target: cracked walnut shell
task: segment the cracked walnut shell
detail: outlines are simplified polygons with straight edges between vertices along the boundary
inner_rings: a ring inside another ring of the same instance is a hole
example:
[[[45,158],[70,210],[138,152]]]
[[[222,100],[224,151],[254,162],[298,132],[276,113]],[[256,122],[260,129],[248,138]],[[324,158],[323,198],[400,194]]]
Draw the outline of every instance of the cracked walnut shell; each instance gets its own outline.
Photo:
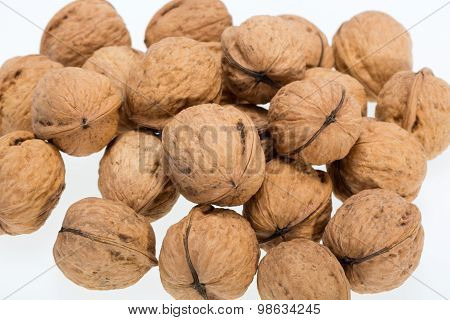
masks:
[[[144,218],[122,203],[96,198],[86,198],[75,203],[68,209],[54,246],[53,253],[56,264],[66,277],[76,284],[89,289],[98,290],[107,290],[124,288],[134,284],[152,267],[158,265],[155,256],[155,236],[151,225],[144,220]]]
[[[177,37],[181,36],[204,42],[219,42],[224,29],[232,25],[232,19],[227,9],[221,0],[172,0],[163,6],[152,18],[147,27],[145,35],[145,43],[147,47],[167,37]]]
[[[33,99],[32,114],[33,128],[37,136],[42,139],[49,140],[64,152],[76,156],[84,156],[101,150],[110,142],[117,132],[118,124],[118,109],[122,102],[122,97],[119,91],[108,78],[97,73],[78,68],[68,67],[54,70],[46,74],[37,85]]]
[[[63,161],[59,153],[54,146],[44,141],[36,139],[31,132],[21,131],[15,131],[0,137],[0,234],[18,235],[34,232],[42,226],[59,200],[65,186],[65,169]]]
[[[343,205],[332,218],[325,231],[323,240],[325,245],[334,253],[344,267],[347,277],[353,290],[359,293],[375,293],[389,290],[399,287],[412,273],[419,263],[423,246],[424,232],[421,223],[421,217],[418,208],[393,192],[381,189],[364,190],[346,200]]]
[[[255,231],[261,247],[267,251],[282,242],[298,238],[306,238],[316,241],[320,240],[324,229],[330,218],[332,207],[331,201],[332,185],[331,180],[326,172],[315,170],[309,165],[281,159],[275,159],[266,164],[265,179],[260,189],[249,201],[244,204],[243,214],[249,221]]]
[[[251,119],[244,113],[233,107],[224,107],[213,104],[209,104],[188,108],[180,113],[164,128],[162,138],[167,163],[166,168],[171,179],[183,196],[190,201],[200,204],[215,204],[221,206],[234,206],[243,204],[254,194],[258,191],[264,179],[265,161],[264,155],[256,128]]]
[[[164,151],[160,139],[151,133],[144,131],[129,131],[117,137],[108,147],[100,163],[98,184],[103,198],[123,202],[151,222],[155,221],[168,213],[177,200],[179,195],[173,184],[165,174],[163,166]]]
[[[265,300],[346,300],[350,299],[350,287],[345,275],[344,271],[337,260],[328,248],[309,240],[303,239],[296,239],[282,243],[270,250],[262,260],[258,268],[257,280],[258,290],[261,298]]]
[[[376,110],[376,116],[379,120],[396,123],[406,130],[412,133],[420,142],[424,148],[428,159],[432,159],[445,150],[450,143],[450,86],[443,80],[434,76],[433,72],[428,68],[424,68],[416,73],[409,71],[398,72],[384,85],[379,95]]]
[[[54,15],[47,25],[41,40],[40,53],[49,56],[52,60],[57,61],[65,66],[80,67],[94,52],[103,47],[124,45],[131,46],[131,39],[128,31],[123,21],[114,8],[109,2],[102,0],[77,0],[70,3]]]
[[[204,205],[193,208],[188,215],[176,224],[170,227],[163,241],[159,259],[160,277],[165,290],[176,299],[236,299],[243,295],[252,281],[257,269],[260,253],[257,240],[251,227],[245,219],[234,211],[225,209],[217,209],[209,205]]]

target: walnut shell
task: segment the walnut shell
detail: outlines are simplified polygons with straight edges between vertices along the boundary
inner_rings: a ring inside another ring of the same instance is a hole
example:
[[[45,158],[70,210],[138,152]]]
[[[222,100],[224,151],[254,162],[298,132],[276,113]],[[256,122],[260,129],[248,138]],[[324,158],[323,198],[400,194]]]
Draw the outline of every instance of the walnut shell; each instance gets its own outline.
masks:
[[[129,131],[117,137],[108,147],[100,163],[98,184],[101,193],[104,198],[122,202],[130,207],[139,214],[143,216],[152,222],[162,217],[168,213],[178,199],[179,194],[176,190],[174,185],[164,173],[163,163],[164,151],[160,139],[150,133],[143,131]]]
[[[98,50],[86,61],[82,68],[84,69],[93,71],[108,77],[111,81],[121,92],[124,98],[123,103],[126,103],[126,83],[131,70],[143,59],[144,55],[142,52],[127,46],[112,46],[110,47],[105,47]],[[126,114],[124,105],[123,104],[119,110],[120,117],[119,120],[119,134],[136,128],[136,124],[135,124],[129,120]]]
[[[280,154],[295,159],[301,158],[308,163],[319,165],[328,163],[346,156],[358,138],[361,130],[361,114],[359,105],[342,85],[322,79],[310,79],[294,82],[282,88],[272,100],[269,109],[269,128],[273,138],[276,151]]]
[[[176,299],[235,299],[243,295],[252,281],[257,269],[260,252],[255,234],[248,222],[241,216],[232,210],[218,209],[208,205],[194,207],[188,215],[179,222],[169,228],[161,246],[159,270],[162,283],[167,292]]]
[[[190,201],[200,204],[215,204],[221,206],[234,206],[243,204],[254,194],[258,191],[264,179],[265,161],[264,155],[256,128],[251,119],[244,113],[232,107],[224,107],[213,104],[191,107],[181,112],[164,128],[162,140],[166,156],[168,173],[177,188],[184,197]]]
[[[257,280],[258,290],[261,298],[265,300],[346,300],[350,299],[350,287],[345,275],[344,271],[337,260],[333,255],[328,248],[309,240],[303,239],[295,239],[290,241],[282,243],[270,250],[262,260],[258,268]]]
[[[296,35],[303,44],[303,52],[306,62],[306,68],[312,68],[316,67],[333,68],[334,66],[334,58],[332,49],[329,45],[326,35],[315,25],[306,19],[302,17],[294,15],[282,15],[279,16],[293,23],[296,30]]]
[[[429,68],[424,68],[416,73],[409,71],[398,72],[385,84],[379,94],[376,115],[377,119],[384,121],[396,123],[406,130],[412,133],[421,143],[424,147],[428,159],[432,159],[445,150],[450,143],[450,86],[443,80],[435,76]]]
[[[224,29],[232,25],[232,18],[223,2],[218,0],[172,0],[163,6],[152,18],[147,27],[145,35],[145,43],[147,47],[167,37],[177,37],[181,36],[204,42],[215,42],[220,41],[221,35]]]
[[[381,189],[363,191],[349,198],[337,212],[326,227],[323,242],[333,252],[343,265],[348,279],[353,290],[359,293],[375,293],[390,290],[400,286],[412,273],[418,265],[423,247],[424,232],[421,223],[421,217],[418,208],[393,192]]]
[[[304,77],[305,67],[305,61],[303,45],[297,35],[298,31],[294,24],[280,17],[266,16],[256,16],[247,20],[238,27],[229,27],[223,32],[221,41],[223,53],[222,66],[226,81],[226,85],[230,91],[240,99],[256,104],[267,103],[282,86]]]
[[[15,131],[0,137],[0,234],[14,235],[32,233],[42,226],[57,203],[65,186],[65,167],[62,159],[55,147],[41,140],[36,139],[31,132],[21,131]]]
[[[110,142],[117,132],[118,124],[118,109],[122,102],[122,97],[120,92],[108,78],[97,73],[78,68],[68,67],[54,70],[47,73],[39,82],[36,88],[33,99],[32,112],[33,129],[38,137],[46,140],[50,140],[64,152],[76,156],[84,156],[101,150]]]
[[[153,45],[149,49],[142,62],[133,69],[128,80],[127,96],[128,102],[126,106],[128,115],[131,120],[142,126],[161,130],[168,121],[179,112],[188,107],[204,103],[219,102],[221,96],[222,88],[220,65],[213,53],[202,43],[191,39],[179,37],[180,38],[167,38]]]
[[[333,190],[336,197],[343,201],[349,197],[363,190],[381,188],[393,191],[410,201],[416,197],[426,174],[426,158],[421,145],[411,134],[394,124],[376,121],[368,118],[364,118],[360,137],[347,156],[343,159],[332,163],[327,168],[333,182]]]
[[[131,46],[131,39],[128,31],[123,21],[114,8],[109,2],[102,0],[78,0],[70,3],[54,15],[47,25],[41,40],[40,50],[41,54],[48,55],[51,59],[59,62],[65,66],[81,67],[84,63],[94,52],[103,47],[124,45]]]
[[[331,69],[323,68],[311,68],[306,71],[305,75],[305,79],[321,79],[329,81],[334,81],[344,86],[349,95],[353,97],[359,105],[361,109],[362,116],[367,116],[367,102],[368,104],[366,93],[364,87],[354,78],[347,74],[336,71]]]
[[[144,220],[144,218],[122,203],[98,198],[86,198],[75,203],[68,209],[61,229],[58,234],[53,250],[54,257],[56,264],[66,277],[76,284],[89,289],[98,290],[108,290],[128,287],[138,281],[152,267],[158,265],[155,256],[155,236],[151,225]]]
[[[244,206],[243,213],[254,229],[261,247],[266,251],[282,242],[297,238],[306,238],[316,241],[320,240],[324,229],[330,218],[332,208],[331,201],[332,185],[331,180],[326,172],[315,170],[309,165],[289,162],[281,159],[275,159],[267,163],[264,182],[259,190]]]
[[[397,21],[386,13],[375,11],[366,11],[355,16],[341,25],[334,37],[332,45],[335,59],[335,66],[338,71],[349,74],[360,82],[365,88],[369,98],[375,99],[383,86],[389,79],[393,75],[399,71],[408,70],[412,70],[412,42],[408,31]]]
[[[33,92],[38,82],[46,72],[56,68],[62,68],[62,65],[47,58],[48,57],[37,55],[27,55],[13,58],[5,62],[0,69],[0,136],[10,132],[19,130],[32,131],[31,110]]]

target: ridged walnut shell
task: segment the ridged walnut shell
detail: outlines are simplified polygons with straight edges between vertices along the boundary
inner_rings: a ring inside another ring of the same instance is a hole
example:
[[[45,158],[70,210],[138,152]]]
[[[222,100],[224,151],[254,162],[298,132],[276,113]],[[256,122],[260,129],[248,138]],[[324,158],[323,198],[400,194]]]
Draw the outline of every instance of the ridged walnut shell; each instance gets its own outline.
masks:
[[[258,289],[260,297],[265,300],[346,300],[350,299],[350,287],[345,275],[344,271],[337,260],[328,248],[309,240],[303,239],[296,239],[282,243],[270,250],[262,260],[258,268],[257,281]]]
[[[409,133],[395,124],[380,122],[364,117],[360,137],[349,153],[344,159],[334,162],[327,167],[329,173],[333,181],[333,190],[336,197],[343,201],[355,194],[367,189],[381,188],[393,191],[411,202],[418,194],[422,183],[425,177],[427,168],[426,159],[423,149],[419,142]]]
[[[332,187],[331,179],[326,172],[315,170],[309,165],[291,162],[280,159],[275,159],[267,163],[264,182],[259,190],[249,201],[244,204],[243,213],[254,229],[261,247],[267,251],[282,242],[298,238],[306,238],[316,241],[320,240],[325,227],[330,218],[332,207],[331,199]]]
[[[65,167],[62,159],[55,147],[41,140],[36,139],[31,132],[21,131],[15,131],[0,137],[0,234],[14,235],[31,233],[39,229],[44,223],[57,203],[65,186]]]
[[[84,63],[94,52],[103,47],[124,45],[131,46],[131,39],[128,31],[123,21],[114,8],[109,2],[102,0],[78,0],[70,3],[54,15],[47,25],[41,40],[40,50],[41,54],[49,56],[52,60],[57,61],[66,66],[81,67]]]
[[[347,74],[341,73],[337,71],[331,69],[323,68],[311,68],[306,71],[305,76],[305,80],[310,79],[321,79],[329,81],[334,81],[344,86],[349,95],[353,97],[359,105],[361,109],[362,116],[367,116],[367,102],[368,104],[366,93],[364,87],[354,78]]]
[[[115,86],[121,91],[123,99],[123,103],[126,103],[126,84],[131,70],[143,59],[144,55],[142,52],[127,46],[112,46],[110,47],[105,47],[98,50],[87,60],[83,66],[84,69],[93,71],[108,77]],[[137,126],[127,118],[125,107],[123,104],[119,110],[120,117],[119,128],[119,133],[120,133],[133,129]]]
[[[215,204],[221,206],[235,206],[243,204],[258,191],[264,179],[265,161],[264,155],[256,128],[251,119],[244,113],[232,107],[224,107],[213,104],[192,107],[180,112],[164,129],[162,139],[167,161],[166,168],[171,179],[183,196],[190,201],[200,204]]]
[[[329,163],[335,160],[344,158],[358,139],[361,128],[361,112],[358,104],[342,85],[322,79],[310,79],[294,82],[282,88],[272,100],[269,109],[269,128],[272,135],[277,153],[295,159],[302,159],[308,163],[318,165]]]
[[[289,83],[303,78],[306,64],[303,43],[298,37],[295,25],[287,20],[280,17],[266,16],[256,16],[247,20],[238,27],[229,27],[223,32],[221,41],[223,53],[222,66],[227,86],[230,91],[240,99],[251,103],[260,104],[269,102],[281,87]]]
[[[430,69],[425,68],[416,73],[405,71],[396,73],[384,86],[379,95],[376,111],[376,116],[379,120],[396,123],[406,130],[412,133],[421,143],[424,147],[428,159],[432,159],[445,150],[450,143],[450,86],[443,80],[435,76]]]
[[[50,70],[57,68],[62,68],[61,64],[55,62],[44,56],[36,55],[30,55],[26,56],[16,57],[6,61],[0,69],[0,136],[13,131],[23,130],[32,132],[31,112],[33,92],[39,80]]]
[[[374,293],[386,291],[399,287],[412,273],[419,263],[423,246],[424,232],[421,223],[421,216],[418,208],[393,192],[381,189],[364,190],[345,201],[343,205],[332,218],[325,230],[323,241],[342,263],[353,291],[360,293]]]
[[[147,27],[145,35],[145,43],[147,47],[167,37],[177,37],[181,36],[204,42],[216,42],[220,40],[223,31],[228,27],[232,25],[232,18],[223,2],[218,0],[172,0],[163,6],[152,18]]]
[[[108,78],[97,73],[78,68],[69,67],[54,70],[47,73],[39,82],[34,93],[32,111],[33,129],[38,137],[46,140],[50,140],[65,153],[76,156],[85,156],[101,150],[110,142],[117,133],[119,117],[118,110],[122,102],[122,97],[120,92]]]
[[[123,202],[151,222],[161,218],[169,212],[177,200],[179,195],[173,184],[165,174],[163,166],[164,151],[160,139],[152,134],[144,131],[129,131],[117,137],[108,147],[100,163],[98,184],[102,196],[107,199]]]
[[[144,218],[122,203],[98,198],[86,198],[75,203],[68,209],[54,246],[53,253],[56,264],[66,277],[79,286],[95,290],[107,290],[124,288],[134,284],[141,279],[150,268],[157,265],[157,261],[155,257],[155,236],[151,226]]]
[[[142,126],[161,130],[177,113],[186,108],[200,104],[220,101],[222,90],[222,82],[220,64],[212,52],[202,43],[188,38],[179,37],[177,38],[167,38],[151,46],[148,50],[142,62],[132,70],[127,85],[127,114],[131,120]]]
[[[365,88],[369,98],[375,99],[383,86],[396,72],[412,69],[412,42],[409,33],[400,23],[390,16],[385,13],[374,11],[367,11],[359,14],[341,25],[333,39],[333,48],[335,59],[335,66],[338,71],[349,74],[360,82]]]
[[[305,59],[307,68],[321,67],[326,68],[334,68],[334,58],[332,49],[328,43],[326,35],[315,25],[306,19],[302,17],[294,15],[281,15],[281,17],[293,23],[296,30],[296,35],[303,44],[303,52]]]
[[[246,220],[234,211],[225,209],[217,209],[208,205],[194,207],[188,215],[179,222],[168,229],[161,248],[159,265],[161,281],[166,291],[176,299],[193,299],[197,300],[206,299],[236,299],[243,295],[252,281],[257,269],[260,252],[254,231]]]

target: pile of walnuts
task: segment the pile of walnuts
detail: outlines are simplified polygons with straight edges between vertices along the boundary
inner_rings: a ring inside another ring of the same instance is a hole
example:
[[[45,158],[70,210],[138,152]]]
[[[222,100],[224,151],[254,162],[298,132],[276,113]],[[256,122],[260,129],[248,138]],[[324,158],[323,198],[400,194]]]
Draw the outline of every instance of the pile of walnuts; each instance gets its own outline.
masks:
[[[0,234],[13,235],[32,233],[41,227],[57,203],[65,187],[65,168],[60,152],[83,157],[107,148],[100,163],[98,184],[103,198],[82,199],[69,207],[53,248],[55,263],[68,279],[85,288],[100,290],[124,288],[138,282],[153,266],[159,266],[161,281],[168,293],[176,299],[236,299],[243,295],[256,274],[261,299],[350,299],[350,292],[375,293],[398,288],[418,266],[423,248],[424,235],[419,208],[409,202],[417,197],[426,174],[427,161],[445,150],[450,142],[450,86],[427,68],[412,72],[412,41],[406,29],[388,14],[372,11],[362,12],[340,26],[330,46],[324,33],[302,16],[255,16],[234,27],[228,10],[220,0],[172,0],[153,16],[145,33],[146,54],[131,48],[131,36],[118,12],[105,0],[77,0],[60,10],[47,25],[41,41],[40,54],[9,59],[0,69]],[[169,213],[180,195],[197,204],[184,218],[167,230],[158,259],[155,250],[155,237],[151,224]],[[376,118],[367,117],[367,101],[376,101]],[[344,203],[331,217],[333,194]],[[243,215],[227,207],[243,205]],[[261,248],[268,253],[260,261]],[[315,166],[326,165],[326,172]]]

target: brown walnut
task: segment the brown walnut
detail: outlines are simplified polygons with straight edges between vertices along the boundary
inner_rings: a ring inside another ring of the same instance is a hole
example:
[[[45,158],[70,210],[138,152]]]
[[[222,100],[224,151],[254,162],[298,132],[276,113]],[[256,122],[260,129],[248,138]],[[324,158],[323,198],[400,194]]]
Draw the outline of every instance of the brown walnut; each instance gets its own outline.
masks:
[[[363,191],[349,198],[337,212],[326,227],[324,235],[324,243],[336,256],[344,267],[347,277],[353,290],[359,293],[375,293],[390,290],[400,286],[412,273],[418,265],[423,247],[424,232],[421,223],[421,217],[418,208],[393,192],[381,189]]]
[[[170,227],[163,241],[159,259],[160,277],[165,290],[176,299],[235,299],[243,295],[252,281],[257,269],[260,252],[254,231],[246,220],[234,211],[225,209],[217,209],[208,205],[194,207],[188,215],[176,224]]]
[[[107,290],[124,288],[134,284],[152,267],[158,265],[155,256],[155,236],[151,225],[144,220],[144,218],[122,203],[96,198],[86,198],[75,203],[68,209],[54,246],[53,253],[56,264],[66,277],[76,284],[89,289],[98,290]]]

